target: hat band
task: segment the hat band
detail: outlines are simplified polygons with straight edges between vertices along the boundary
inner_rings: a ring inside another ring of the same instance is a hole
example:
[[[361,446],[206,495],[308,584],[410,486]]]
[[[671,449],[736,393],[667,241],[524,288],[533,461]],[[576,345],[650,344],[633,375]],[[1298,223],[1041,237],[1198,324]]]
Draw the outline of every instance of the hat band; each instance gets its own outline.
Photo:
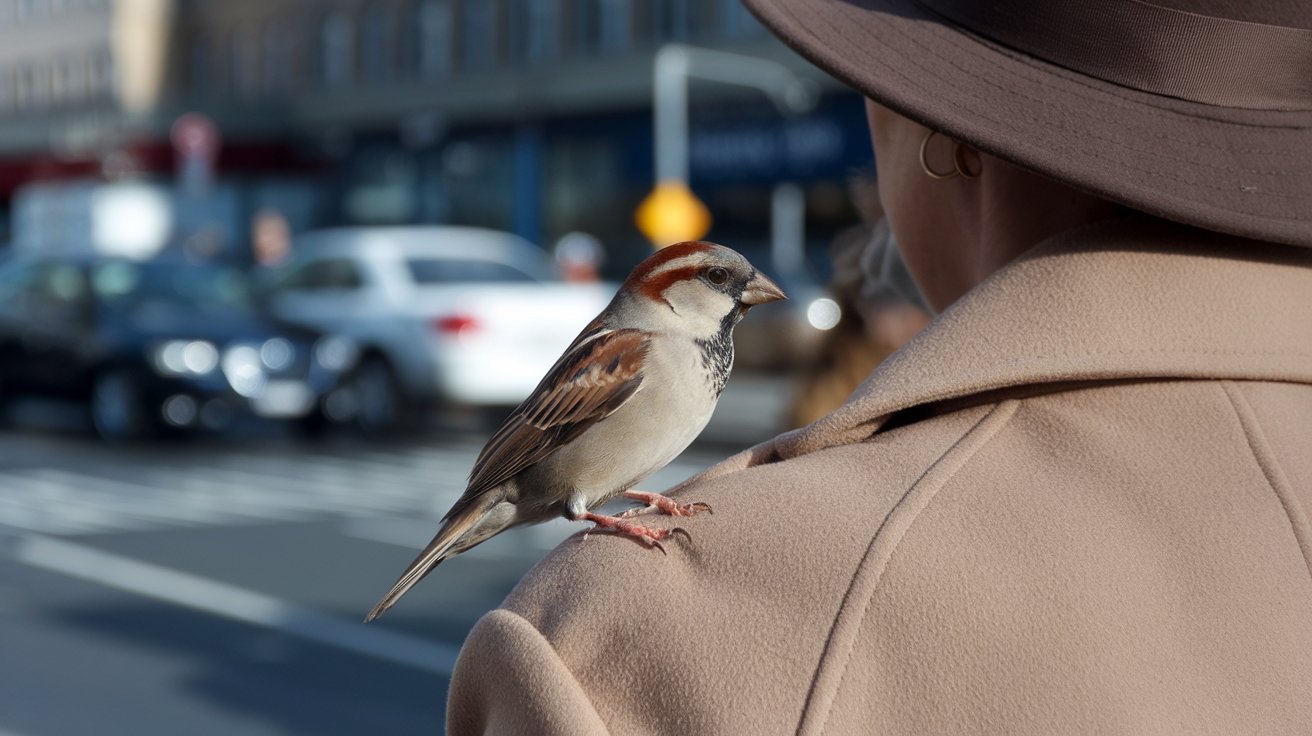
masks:
[[[1125,87],[1216,106],[1268,110],[1312,110],[1312,30],[1261,24],[1209,16],[1157,6],[1138,0],[1082,0],[1078,2],[1054,2],[1050,0],[1015,0],[1000,3],[975,0],[915,0],[921,5],[972,33],[1077,72]]]

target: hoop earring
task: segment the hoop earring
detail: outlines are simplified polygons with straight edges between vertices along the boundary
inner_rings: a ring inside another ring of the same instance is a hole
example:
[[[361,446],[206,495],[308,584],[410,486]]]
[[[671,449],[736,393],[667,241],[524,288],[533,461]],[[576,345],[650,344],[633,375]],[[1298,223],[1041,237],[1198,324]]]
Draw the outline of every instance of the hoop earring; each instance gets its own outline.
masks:
[[[963,176],[960,165],[956,163],[957,156],[954,152],[954,169],[946,173],[942,173],[932,170],[927,161],[927,147],[930,141],[934,136],[940,134],[935,130],[930,130],[922,141],[919,151],[919,162],[925,174],[931,178],[937,180],[946,180],[955,178],[959,176]]]
[[[980,175],[980,171],[971,173],[963,157],[962,152],[963,148],[961,143],[957,142],[954,149],[954,160],[955,172],[965,179],[970,180],[977,179]]]
[[[965,162],[962,153],[962,143],[954,142],[953,162],[954,166],[953,170],[945,173],[932,170],[927,162],[927,147],[933,136],[938,135],[938,131],[930,130],[922,141],[919,151],[919,160],[923,171],[931,178],[937,180],[946,180],[959,177],[969,180],[974,180],[980,176],[980,172],[971,172]]]

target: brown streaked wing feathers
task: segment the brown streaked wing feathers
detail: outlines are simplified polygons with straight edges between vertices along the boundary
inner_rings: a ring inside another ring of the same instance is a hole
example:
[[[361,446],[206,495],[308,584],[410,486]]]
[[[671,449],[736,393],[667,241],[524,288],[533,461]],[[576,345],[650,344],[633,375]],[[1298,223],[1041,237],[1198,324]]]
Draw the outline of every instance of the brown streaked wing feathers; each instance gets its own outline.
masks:
[[[488,442],[475,463],[466,492],[444,518],[451,518],[476,501],[480,496],[544,459],[619,408],[637,391],[642,382],[642,367],[649,344],[648,336],[640,330],[620,329],[592,338],[597,329],[587,329],[556,363],[529,398],[519,405]]]

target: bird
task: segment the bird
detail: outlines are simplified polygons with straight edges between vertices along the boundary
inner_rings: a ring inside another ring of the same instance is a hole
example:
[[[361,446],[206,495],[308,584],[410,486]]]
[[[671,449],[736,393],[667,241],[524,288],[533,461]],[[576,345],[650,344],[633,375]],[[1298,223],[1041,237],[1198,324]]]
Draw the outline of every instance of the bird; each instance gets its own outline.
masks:
[[[365,622],[376,620],[444,560],[468,550],[507,529],[560,517],[594,524],[593,529],[619,534],[656,548],[676,530],[649,528],[632,519],[632,512],[653,507],[666,514],[686,517],[711,508],[705,503],[682,504],[662,495],[632,488],[679,455],[705,428],[730,375],[734,359],[733,330],[751,307],[787,298],[782,289],[735,250],[711,242],[689,241],[663,247],[637,265],[602,312],[572,342],[527,399],[511,412],[482,449],[472,468],[466,490],[443,518],[438,532],[367,616]],[[616,516],[600,515],[592,510],[622,494],[645,505]]]

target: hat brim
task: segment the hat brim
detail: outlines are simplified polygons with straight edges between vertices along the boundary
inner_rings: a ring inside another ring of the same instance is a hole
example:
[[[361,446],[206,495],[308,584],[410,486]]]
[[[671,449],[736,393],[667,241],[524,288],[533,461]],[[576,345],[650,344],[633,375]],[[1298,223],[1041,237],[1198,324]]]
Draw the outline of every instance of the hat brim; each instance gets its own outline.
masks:
[[[1168,219],[1249,238],[1312,246],[1312,111],[1268,111],[1217,107],[1146,93],[1097,80],[1001,46],[961,30],[910,0],[743,0],[763,23],[802,56],[867,96],[905,116],[984,151],[1096,195]]]

